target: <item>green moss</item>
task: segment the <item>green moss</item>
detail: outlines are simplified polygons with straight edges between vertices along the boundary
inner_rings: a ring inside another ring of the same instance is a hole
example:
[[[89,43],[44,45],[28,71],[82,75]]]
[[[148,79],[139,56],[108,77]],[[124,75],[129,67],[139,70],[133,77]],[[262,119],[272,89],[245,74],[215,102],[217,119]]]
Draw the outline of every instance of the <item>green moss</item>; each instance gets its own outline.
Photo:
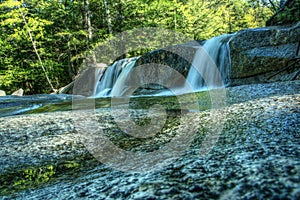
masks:
[[[20,170],[19,173],[20,175],[21,173],[21,177],[17,177],[21,180],[15,180],[13,184],[14,187],[22,189],[25,188],[30,185],[36,185],[41,183],[45,183],[49,181],[55,174],[54,166],[52,165],[47,165],[49,166],[45,166],[38,168],[29,168],[24,170]]]
[[[184,110],[188,108],[195,110],[199,110],[197,107],[191,107],[191,105],[195,103],[196,100],[198,103],[199,109],[200,110],[206,110],[211,108],[211,101],[210,96],[208,91],[202,91],[204,92],[200,92],[192,94],[187,94],[175,96],[168,96],[158,97],[154,96],[150,97],[143,97],[131,98],[129,107],[132,109],[148,109],[152,106],[157,104],[161,105],[167,110]],[[178,101],[179,97],[181,100],[181,102]]]
[[[155,150],[161,146],[168,142],[173,138],[174,134],[169,133],[171,129],[176,131],[176,127],[180,124],[180,114],[168,113],[167,114],[166,122],[160,131],[156,133],[154,137],[142,138],[133,137],[125,133],[115,124],[114,127],[110,127],[109,129],[104,130],[105,135],[110,139],[110,141],[120,148],[129,151],[136,151],[133,149],[137,148],[140,151],[146,152]],[[143,124],[144,125],[149,123],[148,119],[141,118],[134,118],[135,122],[139,125]]]
[[[30,188],[34,188],[45,183],[49,182],[55,175],[56,174],[56,170],[54,165],[44,165],[46,166],[34,167],[30,167],[23,169],[18,170],[4,174],[0,174],[0,178],[3,182],[1,185],[1,190],[0,194],[5,195],[13,193],[19,191]]]
[[[136,97],[130,98],[130,102],[129,107],[132,109],[148,109],[152,106],[156,104],[162,105],[166,110],[176,110],[185,109],[195,102],[198,101],[199,108],[202,112],[202,110],[206,110],[211,108],[211,102],[208,90],[196,93],[180,95],[176,96],[154,96]],[[47,112],[64,111],[68,111],[72,110],[72,101],[65,101],[65,102],[49,104],[34,110],[28,111],[27,114],[42,113]],[[96,108],[111,108],[111,98],[97,98],[94,103]],[[86,108],[86,101],[82,99],[82,103],[80,100],[76,102],[78,108],[82,108],[82,109]],[[181,105],[178,100],[179,96],[181,99]],[[198,108],[196,107],[191,109],[197,110]]]
[[[72,176],[79,175],[81,170],[85,170],[90,167],[95,166],[95,164],[100,164],[94,159],[89,155],[83,155],[85,156],[78,157],[73,160],[62,161],[60,162],[38,166],[29,166],[17,169],[12,169],[8,172],[4,174],[0,174],[1,185],[0,186],[0,196],[8,195],[12,195],[17,192],[28,189],[33,189],[38,188],[50,183],[58,180],[65,176]]]

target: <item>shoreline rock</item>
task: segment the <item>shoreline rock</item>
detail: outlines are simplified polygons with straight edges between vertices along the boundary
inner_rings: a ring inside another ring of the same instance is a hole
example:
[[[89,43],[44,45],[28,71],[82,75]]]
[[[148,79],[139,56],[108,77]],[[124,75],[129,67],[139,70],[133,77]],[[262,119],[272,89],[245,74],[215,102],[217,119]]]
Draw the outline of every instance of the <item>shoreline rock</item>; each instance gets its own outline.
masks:
[[[0,96],[6,96],[6,92],[2,90],[0,90]]]
[[[19,96],[23,96],[24,90],[21,88],[17,90],[10,95]]]
[[[5,117],[0,118],[1,148],[0,152],[2,177],[13,171],[25,169],[51,165],[57,170],[61,169],[61,165],[56,162],[72,163],[72,158],[78,166],[79,171],[65,168],[61,171],[55,171],[60,177],[49,177],[54,181],[42,184],[39,187],[4,195],[4,199],[15,198],[42,198],[46,199],[61,198],[125,198],[129,199],[148,198],[218,198],[222,199],[277,198],[283,198],[297,199],[300,195],[300,148],[299,120],[300,116],[299,104],[300,100],[299,87],[300,81],[291,81],[267,84],[246,85],[228,88],[227,93],[228,106],[221,111],[227,116],[222,132],[217,142],[211,152],[205,156],[199,155],[203,139],[203,134],[207,134],[207,128],[215,125],[210,123],[209,111],[184,114],[191,117],[190,123],[197,124],[198,133],[195,137],[191,147],[176,161],[160,170],[143,174],[122,172],[114,170],[103,164],[95,162],[80,141],[80,137],[74,128],[75,119],[70,111]],[[108,108],[95,113],[102,126],[107,126],[108,134],[113,135],[112,140],[123,138],[112,123]],[[188,126],[188,124],[178,124],[164,130],[166,135],[181,126]],[[159,142],[155,139],[142,144],[153,148],[152,142]],[[85,158],[90,162],[92,167],[82,164]],[[136,151],[141,151],[140,147],[135,147]],[[84,159],[76,161],[75,157]],[[15,182],[10,182],[12,188]]]
[[[233,86],[249,84],[268,83],[273,82],[294,80],[300,77],[298,73],[299,63],[287,70],[283,70],[291,59],[295,58],[300,41],[300,22],[291,25],[244,29],[234,34],[221,42],[225,43],[229,42],[229,48],[223,48],[223,51],[230,49],[231,69],[226,74],[222,74],[225,82],[230,78],[229,86]],[[194,59],[195,53],[199,47],[205,43],[205,41],[191,41],[186,43],[155,50],[147,53],[139,57],[136,62],[136,66],[148,64],[153,68],[147,67],[141,72],[141,76],[149,77],[152,74],[163,74],[165,80],[170,80],[170,83],[176,83],[181,81],[174,79],[174,74],[165,71],[164,69],[157,67],[158,64],[168,66],[174,69],[186,78]],[[104,72],[104,68],[89,67],[78,76],[77,81],[82,87],[82,94],[86,96],[91,96],[96,89],[94,87]],[[149,94],[153,91],[160,91],[164,89],[162,85],[148,84],[143,86],[141,91],[145,94]],[[73,83],[71,83],[60,90],[60,93],[72,93]],[[220,55],[228,57],[229,53],[220,52]],[[220,57],[215,62],[218,64]],[[112,88],[105,88],[110,90]]]

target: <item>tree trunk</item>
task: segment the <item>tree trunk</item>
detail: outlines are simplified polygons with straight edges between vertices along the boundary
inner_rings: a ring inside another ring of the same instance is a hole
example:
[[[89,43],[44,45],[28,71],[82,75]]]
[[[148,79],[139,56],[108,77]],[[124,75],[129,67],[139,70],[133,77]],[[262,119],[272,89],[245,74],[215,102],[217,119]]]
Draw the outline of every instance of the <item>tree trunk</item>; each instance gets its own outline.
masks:
[[[73,66],[71,60],[72,54],[71,56],[70,41],[70,35],[68,38],[68,44],[67,42],[68,48],[68,65],[69,79],[72,80],[73,80],[74,72]]]
[[[88,0],[84,0],[84,13],[85,29],[87,32],[87,40],[88,48],[90,48],[90,45],[92,41],[92,37],[93,33],[92,33],[91,16],[89,6],[89,2]],[[90,61],[93,66],[97,65],[96,64],[96,57],[94,53],[90,56],[89,63]]]
[[[107,22],[109,33],[110,34],[112,35],[113,34],[112,30],[112,26],[110,12],[107,2],[107,0],[103,0],[105,8],[107,20]]]
[[[176,32],[177,28],[177,0],[175,0],[175,4],[174,13],[174,29]]]
[[[89,2],[88,0],[84,0],[84,14],[85,28],[88,34],[88,43],[90,43],[92,39],[92,29],[91,22],[90,13],[89,6]]]
[[[228,33],[232,33],[232,26],[231,11],[231,2],[232,1],[228,0]]]
[[[57,91],[52,84],[50,79],[44,66],[40,56],[36,47],[36,45],[35,40],[34,40],[32,35],[31,32],[30,27],[29,29],[27,21],[23,12],[21,11],[20,13],[21,15],[26,28],[27,28],[27,31],[30,38],[30,40],[32,44],[32,46],[37,57],[41,67],[45,75],[47,81],[50,87],[53,92],[57,93]]]

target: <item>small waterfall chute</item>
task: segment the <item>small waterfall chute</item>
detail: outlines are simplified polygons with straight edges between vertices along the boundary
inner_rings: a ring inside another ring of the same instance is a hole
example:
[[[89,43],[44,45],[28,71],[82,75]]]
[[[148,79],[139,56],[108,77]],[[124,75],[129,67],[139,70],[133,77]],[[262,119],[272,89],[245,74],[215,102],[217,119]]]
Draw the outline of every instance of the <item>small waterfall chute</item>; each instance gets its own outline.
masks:
[[[206,41],[203,46],[199,46],[196,51],[191,67],[187,76],[187,82],[193,87],[194,91],[197,91],[216,88],[221,86],[229,84],[230,78],[229,80],[230,67],[229,42],[232,35],[223,35],[216,37],[212,38]]]
[[[197,49],[185,82],[178,88],[168,88],[171,89],[175,89],[182,94],[187,93],[186,87],[191,86],[194,92],[208,89],[208,90],[226,86],[230,81],[230,72],[231,68],[229,48],[229,44],[232,34],[230,35],[223,35],[209,39],[201,46],[196,46]],[[111,90],[114,88],[114,95],[122,96],[131,87],[127,82],[128,77],[135,66],[136,62],[139,57],[132,58],[126,58],[115,62],[105,70],[101,76],[100,80],[95,83],[94,88],[94,97],[111,97]],[[151,70],[151,64],[144,73],[142,70],[141,73],[138,77],[130,77],[136,79],[143,79],[143,76],[149,76],[148,72],[166,73],[165,78],[170,78],[171,74],[166,74],[169,72],[163,72],[158,69]],[[152,93],[152,95],[159,96],[168,96],[173,94],[169,91],[164,89],[158,89],[158,92]],[[113,87],[118,84],[118,88]],[[139,95],[147,95],[146,93]],[[153,67],[155,67],[155,63]]]
[[[138,58],[139,57],[135,57],[133,58],[127,58],[117,61],[112,65],[107,68],[100,80],[96,83],[95,87],[96,91],[95,93],[95,97],[108,97],[111,95],[111,91],[117,81],[123,81],[119,78],[122,77],[121,74],[128,74],[130,71],[135,65],[135,63]],[[124,88],[120,88],[120,91],[125,89],[126,86],[124,84]]]

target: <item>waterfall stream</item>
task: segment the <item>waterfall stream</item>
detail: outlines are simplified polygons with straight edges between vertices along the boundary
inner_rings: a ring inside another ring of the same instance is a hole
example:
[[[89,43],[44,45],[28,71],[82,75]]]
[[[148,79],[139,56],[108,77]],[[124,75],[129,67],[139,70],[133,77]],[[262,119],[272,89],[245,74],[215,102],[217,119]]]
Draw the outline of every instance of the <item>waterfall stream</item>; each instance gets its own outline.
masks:
[[[198,48],[195,54],[193,62],[186,79],[188,83],[192,86],[194,91],[216,88],[214,87],[220,87],[223,85],[228,85],[230,81],[230,69],[231,65],[230,63],[229,44],[229,40],[233,35],[222,35],[217,37],[212,38],[206,41],[203,46]],[[209,88],[206,87],[209,86]]]
[[[229,48],[229,42],[232,35],[220,35],[222,36],[215,37],[208,40],[201,46],[193,47],[197,48],[190,69],[186,78],[186,84],[180,88],[176,88],[177,92],[175,93],[184,93],[188,84],[194,91],[198,91],[220,87],[228,85],[230,81],[230,70],[231,66]],[[115,89],[120,96],[127,90],[126,78],[134,67],[138,57],[133,58],[127,58],[117,61],[106,69],[103,73],[99,81],[96,81],[94,91],[94,97],[111,97],[111,92],[117,81],[118,81],[118,86],[122,87]],[[166,96],[173,95],[168,91],[160,91],[154,94],[156,96]]]
[[[135,63],[138,57],[133,57],[135,58],[127,58],[117,61],[111,66],[108,67],[100,79],[98,83],[97,81],[95,86],[96,90],[95,95],[97,97],[106,97],[111,95],[111,91],[117,81],[120,81],[120,77],[122,73],[130,73],[130,71],[135,65]],[[120,88],[120,90],[124,89],[125,88]]]

